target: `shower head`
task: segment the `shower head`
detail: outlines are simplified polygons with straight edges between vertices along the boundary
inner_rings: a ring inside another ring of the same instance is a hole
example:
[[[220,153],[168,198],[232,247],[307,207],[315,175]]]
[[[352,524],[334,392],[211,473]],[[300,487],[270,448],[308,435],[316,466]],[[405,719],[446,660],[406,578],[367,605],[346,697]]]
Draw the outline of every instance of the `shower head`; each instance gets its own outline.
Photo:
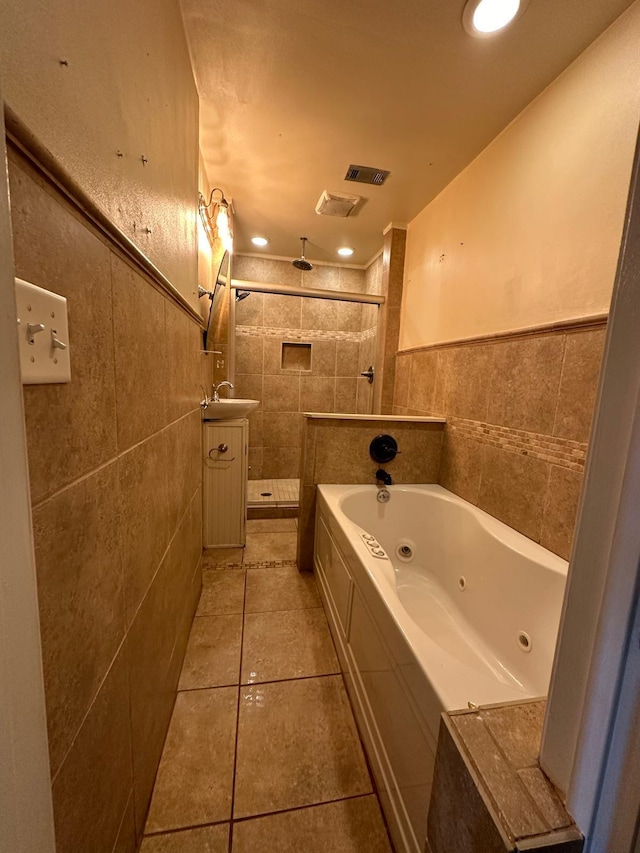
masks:
[[[300,270],[305,271],[309,271],[313,269],[313,265],[304,258],[305,246],[307,239],[306,237],[301,237],[302,244],[302,248],[301,257],[292,261],[293,266]]]
[[[237,302],[242,300],[246,298],[250,295],[251,291],[242,291],[236,290],[235,301]]]

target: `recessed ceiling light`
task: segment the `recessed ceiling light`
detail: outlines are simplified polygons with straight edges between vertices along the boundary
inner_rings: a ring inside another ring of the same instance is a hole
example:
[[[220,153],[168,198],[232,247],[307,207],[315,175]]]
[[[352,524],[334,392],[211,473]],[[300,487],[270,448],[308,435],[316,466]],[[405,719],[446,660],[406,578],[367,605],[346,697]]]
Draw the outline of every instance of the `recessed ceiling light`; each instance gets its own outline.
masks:
[[[502,29],[512,22],[517,15],[523,12],[528,0],[468,0],[463,13],[463,24],[466,31],[476,37],[483,37],[490,36]]]
[[[255,245],[259,247],[264,247],[270,243],[268,239],[262,236],[253,236],[250,241]]]
[[[354,251],[354,249],[350,247],[342,247],[337,250],[337,253],[341,256],[347,257],[353,255]]]

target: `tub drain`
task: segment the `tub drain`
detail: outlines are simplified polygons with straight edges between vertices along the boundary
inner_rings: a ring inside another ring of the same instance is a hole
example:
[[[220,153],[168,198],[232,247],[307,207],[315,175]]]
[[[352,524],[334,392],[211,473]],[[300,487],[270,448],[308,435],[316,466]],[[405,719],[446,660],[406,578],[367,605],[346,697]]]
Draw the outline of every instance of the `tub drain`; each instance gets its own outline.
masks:
[[[413,559],[414,555],[415,546],[413,542],[407,540],[403,540],[398,543],[396,547],[396,555],[402,562],[408,562]]]
[[[519,632],[517,641],[520,648],[523,652],[527,653],[531,652],[532,648],[532,641],[529,635],[525,631]]]

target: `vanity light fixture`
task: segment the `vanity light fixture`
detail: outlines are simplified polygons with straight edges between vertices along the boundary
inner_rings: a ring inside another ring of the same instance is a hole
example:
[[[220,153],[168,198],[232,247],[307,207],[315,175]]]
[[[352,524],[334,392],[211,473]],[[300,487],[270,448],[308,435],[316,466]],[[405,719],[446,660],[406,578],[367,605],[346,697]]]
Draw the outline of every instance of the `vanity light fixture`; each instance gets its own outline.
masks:
[[[340,256],[347,257],[349,257],[354,254],[354,249],[350,247],[344,247],[338,248],[337,252]]]
[[[264,247],[268,245],[269,241],[266,237],[256,235],[251,238],[251,242],[256,246],[260,247]]]
[[[212,244],[218,238],[227,252],[233,253],[233,241],[230,205],[221,189],[216,187],[211,192],[208,203],[202,194],[199,194],[199,211],[206,231]],[[214,198],[215,193],[219,193],[219,198]]]
[[[522,14],[529,0],[468,0],[463,12],[463,25],[467,33],[475,37],[482,38],[489,37],[506,27],[518,16]]]

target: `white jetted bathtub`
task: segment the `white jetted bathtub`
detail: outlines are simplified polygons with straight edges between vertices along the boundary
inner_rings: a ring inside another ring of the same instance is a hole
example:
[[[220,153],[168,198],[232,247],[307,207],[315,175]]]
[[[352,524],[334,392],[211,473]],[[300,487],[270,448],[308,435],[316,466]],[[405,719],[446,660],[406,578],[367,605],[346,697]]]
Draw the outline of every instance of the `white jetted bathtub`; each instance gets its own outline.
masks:
[[[438,485],[391,486],[389,503],[378,503],[376,486],[320,486],[318,490],[314,567],[354,709],[397,850],[423,852],[440,713],[444,711],[544,696],[548,688],[566,578],[567,562]]]

